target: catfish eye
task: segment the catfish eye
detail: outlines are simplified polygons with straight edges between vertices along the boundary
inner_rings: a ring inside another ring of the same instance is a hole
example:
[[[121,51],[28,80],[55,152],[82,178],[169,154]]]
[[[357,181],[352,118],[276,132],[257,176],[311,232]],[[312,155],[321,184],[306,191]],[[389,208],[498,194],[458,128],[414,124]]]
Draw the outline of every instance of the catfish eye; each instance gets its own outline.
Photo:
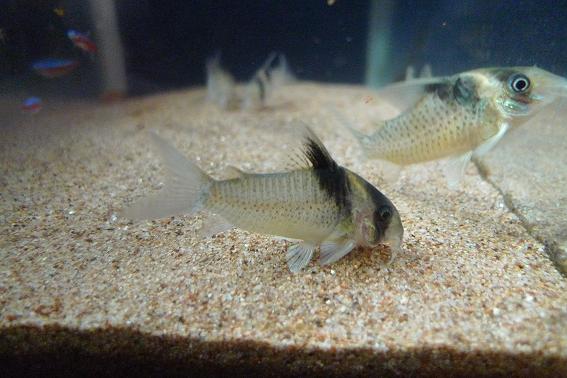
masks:
[[[516,75],[512,75],[509,79],[509,85],[512,90],[513,91],[517,93],[525,93],[530,87],[530,81],[528,77],[522,74],[514,74]]]
[[[382,221],[386,221],[389,220],[392,215],[392,212],[390,207],[386,205],[384,205],[378,209],[378,213]]]

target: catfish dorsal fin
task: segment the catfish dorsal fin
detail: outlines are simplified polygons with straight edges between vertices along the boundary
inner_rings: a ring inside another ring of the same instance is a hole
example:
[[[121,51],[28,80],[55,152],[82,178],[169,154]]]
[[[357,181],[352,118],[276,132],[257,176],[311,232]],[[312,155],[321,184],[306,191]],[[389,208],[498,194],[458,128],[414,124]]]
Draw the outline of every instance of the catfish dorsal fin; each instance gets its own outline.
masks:
[[[226,175],[225,179],[231,179],[240,178],[246,174],[244,171],[234,166],[230,165],[225,167],[224,171],[225,177]]]
[[[446,78],[442,77],[432,78],[426,77],[424,78],[414,79],[399,83],[392,84],[378,90],[378,96],[396,108],[400,114],[411,108],[430,90],[431,86],[439,85],[446,83]]]
[[[331,156],[326,148],[321,141],[308,126],[304,125],[303,136],[303,142],[302,151],[305,158],[311,167],[315,169],[327,169],[332,171],[337,169],[338,165]]]
[[[339,166],[331,156],[324,145],[308,126],[303,125],[303,137],[302,154],[301,158],[312,171],[318,182],[320,188],[340,207],[344,209],[350,208],[351,204],[349,195],[350,189],[346,171],[343,167]]]

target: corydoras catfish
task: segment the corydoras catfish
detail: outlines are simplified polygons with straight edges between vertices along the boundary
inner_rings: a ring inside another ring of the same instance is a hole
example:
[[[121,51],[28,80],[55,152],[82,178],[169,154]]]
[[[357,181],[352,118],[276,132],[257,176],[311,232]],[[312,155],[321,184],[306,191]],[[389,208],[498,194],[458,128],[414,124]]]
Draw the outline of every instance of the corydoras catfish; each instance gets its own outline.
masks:
[[[260,109],[266,106],[274,91],[286,84],[292,82],[294,78],[284,55],[279,53],[271,53],[266,60],[247,83],[243,85],[238,85],[232,75],[221,66],[220,61],[220,53],[218,53],[208,60],[206,64],[207,86],[207,99],[211,102],[215,103],[224,109],[232,110],[241,109],[247,110]]]
[[[336,163],[318,138],[306,127],[303,132],[302,153],[302,162],[295,170],[278,173],[256,174],[239,171],[236,179],[214,180],[153,132],[151,136],[168,174],[163,190],[137,202],[121,213],[129,219],[153,219],[205,211],[216,215],[211,218],[218,221],[209,225],[214,231],[204,230],[203,234],[210,234],[234,227],[257,233],[273,235],[301,241],[289,247],[286,258],[291,272],[298,272],[310,262],[317,246],[320,246],[320,265],[332,264],[347,254],[357,246],[372,248],[382,243],[390,245],[392,259],[401,246],[403,235],[403,228],[398,211],[389,199],[363,178]]]
[[[379,122],[374,132],[368,136],[348,126],[359,142],[368,158],[384,160],[398,166],[403,166],[447,157],[451,158],[445,171],[449,184],[453,187],[460,179],[471,156],[481,156],[494,147],[510,129],[524,123],[547,105],[559,97],[567,97],[567,80],[537,67],[511,67],[478,69],[447,77],[425,78],[392,85],[380,91],[384,99],[400,109],[401,113],[395,118]]]

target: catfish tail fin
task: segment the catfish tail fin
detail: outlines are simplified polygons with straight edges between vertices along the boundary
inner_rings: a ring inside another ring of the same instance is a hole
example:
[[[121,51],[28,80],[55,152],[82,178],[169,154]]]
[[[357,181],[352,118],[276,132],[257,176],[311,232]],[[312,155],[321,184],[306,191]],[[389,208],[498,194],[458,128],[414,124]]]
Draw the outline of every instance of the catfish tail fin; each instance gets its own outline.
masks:
[[[123,216],[134,220],[149,219],[158,219],[174,215],[191,214],[203,209],[213,179],[186,158],[170,144],[152,131],[150,137],[155,148],[167,173],[164,188],[159,192],[137,201],[132,205],[121,212]]]

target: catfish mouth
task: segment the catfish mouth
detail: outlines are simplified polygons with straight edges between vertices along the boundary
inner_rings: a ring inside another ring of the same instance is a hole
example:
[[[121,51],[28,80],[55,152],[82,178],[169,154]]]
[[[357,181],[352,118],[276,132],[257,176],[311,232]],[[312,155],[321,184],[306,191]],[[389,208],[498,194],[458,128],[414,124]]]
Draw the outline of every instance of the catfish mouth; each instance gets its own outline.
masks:
[[[384,240],[381,244],[388,246],[392,251],[393,252],[397,253],[397,252],[401,251],[402,239],[403,239],[401,235],[399,236],[401,237],[393,238],[388,240]]]
[[[398,253],[402,250],[403,236],[404,230],[399,216],[396,212],[384,234],[384,238],[380,244],[388,245],[391,251],[390,258],[388,264],[392,262]]]

